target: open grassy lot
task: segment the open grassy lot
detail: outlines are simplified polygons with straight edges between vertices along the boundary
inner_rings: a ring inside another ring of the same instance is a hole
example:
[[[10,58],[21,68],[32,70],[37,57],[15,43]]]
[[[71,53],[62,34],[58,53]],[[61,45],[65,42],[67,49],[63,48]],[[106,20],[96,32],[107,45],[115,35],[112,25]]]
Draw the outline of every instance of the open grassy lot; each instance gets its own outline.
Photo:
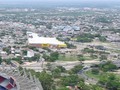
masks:
[[[64,55],[60,54],[59,59],[61,61],[78,61],[78,60],[76,55]]]
[[[87,71],[85,73],[88,77],[97,79],[97,81],[100,77],[100,74],[92,74],[91,70]]]

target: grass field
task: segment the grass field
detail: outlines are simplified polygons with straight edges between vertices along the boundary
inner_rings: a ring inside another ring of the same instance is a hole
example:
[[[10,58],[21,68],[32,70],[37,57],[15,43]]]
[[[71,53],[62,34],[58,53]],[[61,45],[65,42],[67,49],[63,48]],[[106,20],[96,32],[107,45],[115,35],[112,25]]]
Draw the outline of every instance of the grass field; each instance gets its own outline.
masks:
[[[95,74],[97,75],[93,74],[92,75],[91,69],[90,71],[86,71],[86,73],[85,73],[88,77],[97,79],[97,81],[100,77],[100,74]]]
[[[73,55],[62,55],[62,53],[59,57],[59,60],[62,61],[78,61],[77,56]]]

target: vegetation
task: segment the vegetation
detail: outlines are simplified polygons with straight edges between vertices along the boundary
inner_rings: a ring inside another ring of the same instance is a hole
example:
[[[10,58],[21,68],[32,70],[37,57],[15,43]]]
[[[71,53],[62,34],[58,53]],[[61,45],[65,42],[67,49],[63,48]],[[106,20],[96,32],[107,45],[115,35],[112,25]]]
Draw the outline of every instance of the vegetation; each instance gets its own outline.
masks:
[[[37,51],[38,52],[39,51],[36,47],[30,46],[28,46],[28,48],[34,50],[32,51]]]
[[[40,57],[40,54],[35,54],[31,59],[34,61],[39,61]]]
[[[89,33],[87,35],[86,33],[78,36],[77,37],[77,42],[92,42],[94,38],[94,36],[93,35]]]
[[[11,48],[10,47],[7,47],[3,48],[3,51],[7,52],[7,54],[11,54]]]
[[[23,50],[22,53],[23,55],[27,55],[27,50]]]
[[[7,59],[11,61],[12,60],[18,62],[20,64],[24,63],[23,62],[21,59],[21,57],[15,57],[17,58],[13,58],[10,60],[11,59]],[[8,62],[9,62],[9,61],[8,60]]]
[[[93,69],[91,70],[92,74],[99,74],[99,69],[95,68],[97,69]]]
[[[83,66],[81,65],[76,65],[75,67],[74,65],[74,69],[73,67],[70,72],[74,74],[78,73],[81,69],[82,71]]]
[[[53,82],[52,75],[51,75],[44,71],[42,72],[36,72],[33,70],[27,70],[27,72],[31,72],[31,74],[36,76],[40,81],[42,85],[44,90],[52,90],[53,86],[52,88],[53,85]]]
[[[77,41],[80,42],[84,42],[82,43],[87,42],[92,42],[94,38],[95,40],[96,36],[101,42],[105,42],[106,41],[106,37],[99,35],[101,34],[96,34],[84,33],[84,34],[77,36]]]
[[[57,52],[51,52],[50,55],[43,54],[43,57],[46,61],[53,62],[59,59],[59,53]]]
[[[92,54],[89,56],[93,59],[97,59],[99,57],[96,55]]]
[[[78,58],[79,61],[84,61],[85,59],[86,58],[82,55],[79,55]]]
[[[61,84],[64,86],[72,86],[76,85],[82,81],[83,83],[84,81],[84,80],[80,78],[76,75],[68,75],[70,76],[65,76],[61,78]]]
[[[109,61],[105,63],[99,65],[100,70],[104,71],[102,72],[112,71],[116,69],[118,69],[116,68],[118,67],[111,62]]]
[[[95,49],[85,48],[83,50],[84,53],[94,53],[97,52],[93,50]]]
[[[100,60],[107,60],[107,56],[106,55],[102,55],[98,58],[100,58]]]
[[[111,73],[107,74],[109,73],[106,74],[106,73],[102,75],[101,74],[100,79],[98,83],[100,84],[100,85],[108,90],[119,90],[120,88],[120,79],[115,76],[114,74],[109,74]]]
[[[59,54],[59,60],[62,61],[77,61],[78,59],[79,58],[75,55],[69,55]]]
[[[2,59],[0,55],[0,65],[2,63]]]
[[[102,43],[103,42],[107,41],[106,38],[107,37],[101,36],[100,35],[99,39]]]
[[[75,45],[71,44],[70,44],[66,42],[65,44],[67,45],[67,48],[71,49],[75,49],[77,47]]]
[[[59,56],[59,53],[57,52],[54,52],[50,53],[50,61],[51,61],[54,62],[52,61],[58,60]]]

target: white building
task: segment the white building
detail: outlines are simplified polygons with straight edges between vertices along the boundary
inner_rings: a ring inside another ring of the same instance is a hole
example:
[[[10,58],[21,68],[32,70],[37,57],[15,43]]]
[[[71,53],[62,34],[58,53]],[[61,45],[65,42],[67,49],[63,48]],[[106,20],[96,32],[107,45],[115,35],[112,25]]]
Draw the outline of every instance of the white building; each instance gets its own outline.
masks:
[[[30,32],[27,32],[28,41],[28,45],[38,47],[52,47],[50,48],[54,47],[59,48],[64,48],[68,46],[63,42],[60,41],[55,38],[43,37],[38,36],[38,34]]]

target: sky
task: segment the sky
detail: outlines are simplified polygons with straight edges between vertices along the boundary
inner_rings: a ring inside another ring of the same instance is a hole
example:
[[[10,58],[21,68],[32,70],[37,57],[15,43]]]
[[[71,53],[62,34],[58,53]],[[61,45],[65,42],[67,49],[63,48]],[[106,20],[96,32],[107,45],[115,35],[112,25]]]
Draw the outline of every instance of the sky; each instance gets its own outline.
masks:
[[[12,3],[25,2],[116,2],[120,1],[120,0],[0,0],[1,3]]]
[[[35,5],[33,6],[38,5],[40,6],[41,5],[45,6],[43,5],[48,6],[46,5],[55,6],[64,5],[69,6],[67,5],[71,6],[69,5],[73,6],[77,5],[76,6],[78,5],[79,7],[80,5],[83,6],[109,6],[116,5],[120,4],[120,0],[0,0],[0,5],[17,5],[15,6],[20,5],[25,5],[23,6],[27,5],[25,6],[30,5]]]

